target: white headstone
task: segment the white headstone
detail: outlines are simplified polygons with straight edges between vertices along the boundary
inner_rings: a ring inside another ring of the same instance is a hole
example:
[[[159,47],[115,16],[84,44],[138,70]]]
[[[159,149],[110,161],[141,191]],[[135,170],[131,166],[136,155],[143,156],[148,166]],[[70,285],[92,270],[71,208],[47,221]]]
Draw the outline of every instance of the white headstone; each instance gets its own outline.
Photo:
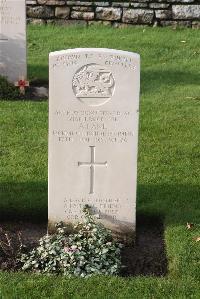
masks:
[[[0,75],[7,77],[9,81],[14,82],[22,77],[26,78],[27,74],[26,51],[26,17],[25,0],[0,0]]]
[[[52,229],[55,223],[61,221],[72,223],[80,221],[83,215],[82,210],[85,204],[91,206],[94,212],[99,215],[101,222],[112,230],[114,234],[120,235],[124,238],[132,238],[135,230],[136,197],[137,160],[139,101],[140,71],[140,60],[138,54],[124,51],[107,49],[74,49],[50,53],[50,65],[49,134],[49,228]]]

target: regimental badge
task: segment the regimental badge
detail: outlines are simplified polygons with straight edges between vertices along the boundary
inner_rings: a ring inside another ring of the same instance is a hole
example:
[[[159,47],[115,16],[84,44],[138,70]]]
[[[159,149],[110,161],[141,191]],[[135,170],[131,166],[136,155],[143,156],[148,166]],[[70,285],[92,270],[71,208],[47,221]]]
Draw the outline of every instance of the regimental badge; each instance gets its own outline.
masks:
[[[95,64],[87,64],[89,65],[82,66],[75,74],[72,81],[72,86],[75,96],[81,101],[89,106],[97,106],[105,104],[106,102],[110,100],[114,92],[115,82],[114,78],[112,74],[106,67]]]

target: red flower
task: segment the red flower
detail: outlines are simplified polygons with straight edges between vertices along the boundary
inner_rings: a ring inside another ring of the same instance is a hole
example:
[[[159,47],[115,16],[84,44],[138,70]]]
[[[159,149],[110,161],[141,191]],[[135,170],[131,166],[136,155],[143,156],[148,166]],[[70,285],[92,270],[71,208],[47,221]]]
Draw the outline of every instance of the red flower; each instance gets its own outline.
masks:
[[[18,83],[19,87],[25,87],[26,85],[26,81],[24,80],[19,80]]]

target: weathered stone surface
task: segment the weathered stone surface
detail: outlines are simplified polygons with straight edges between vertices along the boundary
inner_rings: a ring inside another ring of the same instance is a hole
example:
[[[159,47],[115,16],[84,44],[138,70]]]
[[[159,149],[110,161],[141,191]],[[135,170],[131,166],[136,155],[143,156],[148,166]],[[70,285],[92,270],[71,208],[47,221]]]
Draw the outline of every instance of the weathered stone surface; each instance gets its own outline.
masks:
[[[31,18],[41,18],[46,19],[50,18],[54,16],[54,9],[50,7],[42,6],[37,6],[35,7],[27,7],[27,16]]]
[[[114,7],[126,7],[126,8],[130,6],[130,3],[128,2],[113,2],[112,5]]]
[[[125,23],[142,24],[151,24],[154,16],[153,10],[135,9],[124,9],[122,21]]]
[[[77,19],[90,20],[94,19],[94,12],[88,12],[76,11],[72,11],[71,14],[71,18],[73,19]]]
[[[197,22],[192,22],[192,28],[195,29],[200,29],[200,21],[195,21]]]
[[[88,24],[89,26],[96,25],[100,25],[109,26],[107,27],[111,26],[111,21],[100,21],[92,20],[94,21],[89,21]]]
[[[180,4],[187,3],[193,3],[197,0],[166,0],[166,2],[170,3],[174,3],[177,2],[175,3],[179,2]],[[164,0],[160,0],[159,2],[163,1]]]
[[[64,20],[63,19],[59,20],[53,19],[48,19],[50,20],[46,20],[46,24],[55,24],[56,21],[60,21],[63,22]],[[63,24],[59,24],[57,25],[61,25]]]
[[[157,19],[170,19],[172,14],[171,10],[156,10],[155,13]]]
[[[131,7],[136,8],[146,8],[148,5],[148,3],[131,3]]]
[[[170,5],[171,4],[163,3],[149,3],[149,7],[151,8],[158,9],[164,9],[169,7]]]
[[[98,6],[104,7],[109,6],[109,2],[104,1],[102,2],[96,1],[92,3],[93,5]]]
[[[190,28],[192,24],[192,22],[190,21],[176,21],[177,28],[178,27],[186,27]]]
[[[154,20],[153,25],[154,29],[156,27],[158,27],[159,23],[158,24],[158,20]]]
[[[173,5],[172,8],[172,15],[174,19],[199,19],[200,17],[200,5],[181,5]]]
[[[117,22],[113,22],[112,26],[115,28],[125,28],[132,27],[135,25],[131,24]]]
[[[48,94],[49,94],[48,88],[44,87],[34,87],[33,93],[36,97],[41,98],[48,98]]]
[[[96,10],[96,19],[106,20],[110,21],[115,20],[120,20],[122,12],[123,11],[119,8],[114,8],[110,7],[112,8],[97,7]]]
[[[73,5],[72,10],[86,12],[92,12],[93,11],[93,7],[78,6],[74,6]]]
[[[53,6],[58,5],[56,6],[60,5],[64,5],[67,3],[63,0],[37,0],[38,4],[41,5],[48,5],[52,6],[55,5]]]
[[[135,2],[146,3],[144,2],[149,2],[149,0],[135,0]],[[133,3],[134,2],[130,2],[130,7]]]
[[[32,18],[46,19],[55,18],[59,19],[64,18],[70,18],[70,14],[72,14],[72,19],[88,20],[95,20],[97,24],[99,20],[105,21],[118,22],[113,26],[120,27],[117,23],[137,25],[144,25],[146,24],[154,26],[159,26],[161,20],[175,21],[190,20],[194,22],[200,20],[200,0],[130,0],[90,1],[81,0],[83,1],[69,0],[26,0],[27,6],[33,9],[31,12],[27,8],[28,14],[27,12],[28,19],[30,18],[32,23]],[[52,9],[49,11],[44,12],[39,6]],[[93,17],[89,12],[94,13]],[[81,12],[85,12],[87,14],[82,14]],[[67,12],[69,8],[70,12]],[[75,13],[76,10],[79,13]],[[173,9],[173,14],[171,13]]]
[[[186,27],[190,28],[191,26],[191,21],[163,21],[161,20],[160,22],[161,26],[165,27],[166,26],[170,26],[175,29],[179,27]]]
[[[29,20],[28,18],[28,23],[35,25],[44,25],[46,23],[44,19],[34,19],[30,18]]]
[[[91,4],[91,2],[76,1],[67,1],[67,3],[66,1],[67,5],[74,5],[81,6],[79,5],[86,6],[90,6]]]
[[[36,5],[37,3],[37,1],[35,0],[26,0],[26,5]]]
[[[68,7],[56,7],[55,12],[56,19],[57,18],[65,18],[65,19],[69,17],[70,12],[70,8]]]
[[[167,21],[169,20],[165,21],[166,20],[162,21],[161,19],[160,24],[160,25],[164,27],[169,26],[174,28],[175,27],[176,29],[177,23],[176,25],[176,21]]]

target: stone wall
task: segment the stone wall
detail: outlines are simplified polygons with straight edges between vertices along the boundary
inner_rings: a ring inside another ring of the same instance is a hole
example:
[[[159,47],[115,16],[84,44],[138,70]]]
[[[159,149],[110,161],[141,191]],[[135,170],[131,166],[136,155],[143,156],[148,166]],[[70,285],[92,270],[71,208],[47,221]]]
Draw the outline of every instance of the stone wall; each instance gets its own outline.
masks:
[[[51,24],[70,25],[72,24],[89,25],[96,23],[107,25],[111,25],[115,27],[123,27],[137,25],[160,26],[170,26],[174,27],[181,26],[196,28],[200,28],[200,0],[134,0],[130,1],[126,0],[116,1],[88,1],[84,0],[78,1],[56,0],[26,0],[27,4],[27,17],[29,23],[40,24]]]

